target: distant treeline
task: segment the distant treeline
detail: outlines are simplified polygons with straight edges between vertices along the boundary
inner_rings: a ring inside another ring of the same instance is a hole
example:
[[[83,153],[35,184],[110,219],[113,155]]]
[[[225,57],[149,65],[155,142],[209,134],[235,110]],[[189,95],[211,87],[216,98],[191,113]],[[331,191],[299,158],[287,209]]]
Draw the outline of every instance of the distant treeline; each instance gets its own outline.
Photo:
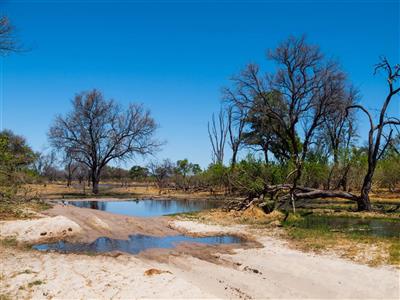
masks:
[[[234,208],[242,209],[254,204],[273,209],[291,206],[295,212],[297,201],[327,198],[340,198],[354,201],[360,211],[372,209],[369,195],[372,188],[381,187],[393,191],[398,188],[400,177],[400,119],[398,115],[391,115],[390,104],[399,102],[399,91],[400,65],[391,63],[383,56],[372,71],[382,76],[387,88],[387,92],[375,101],[374,113],[362,106],[360,93],[352,84],[338,62],[327,58],[316,45],[308,43],[304,37],[290,37],[267,52],[267,58],[274,67],[264,72],[258,64],[250,64],[232,78],[230,86],[223,89],[223,101],[218,115],[213,115],[208,125],[208,133],[211,144],[212,162],[204,171],[196,164],[184,159],[174,162],[167,160],[151,163],[145,167],[135,166],[128,170],[110,166],[110,163],[129,162],[134,158],[156,154],[164,144],[154,138],[158,125],[149,112],[141,105],[131,103],[125,108],[113,100],[105,98],[99,89],[77,93],[71,103],[71,110],[63,115],[58,115],[49,128],[48,137],[53,151],[48,153],[35,153],[28,145],[24,138],[7,130],[0,133],[0,195],[2,199],[15,199],[22,184],[34,182],[66,181],[67,186],[76,182],[90,185],[93,193],[98,195],[100,180],[120,181],[123,186],[134,180],[156,184],[160,190],[173,188],[188,191],[205,191],[243,196]],[[13,35],[13,28],[7,17],[0,17],[0,56],[22,50],[21,46]],[[367,136],[360,137],[356,126],[361,120],[368,125]],[[225,156],[225,149],[229,145],[232,155],[228,160]]]
[[[267,195],[268,186],[284,184],[293,167],[289,163],[285,164],[272,161],[266,161],[265,157],[253,153],[240,160],[234,165],[224,165],[218,162],[210,164],[204,171],[198,164],[192,163],[185,159],[174,162],[167,160],[158,162],[154,161],[146,166],[134,166],[128,169],[118,167],[106,166],[102,174],[102,181],[107,181],[126,186],[139,182],[157,186],[161,192],[168,189],[182,190],[189,193],[200,191],[242,196],[253,198]],[[53,182],[63,182],[67,185],[91,185],[90,172],[86,166],[72,161],[59,161],[55,153],[45,154],[34,152],[23,137],[16,135],[8,130],[0,132],[0,182],[2,198],[12,198],[21,186],[28,183],[45,184]],[[354,146],[347,152],[341,152],[336,165],[325,156],[312,152],[305,159],[304,171],[298,185],[327,190],[330,186],[347,191],[359,190],[362,185],[364,175],[368,167],[367,158],[367,148]],[[384,188],[394,192],[400,188],[400,157],[397,152],[400,147],[400,140],[398,137],[379,162],[374,177],[374,188]]]

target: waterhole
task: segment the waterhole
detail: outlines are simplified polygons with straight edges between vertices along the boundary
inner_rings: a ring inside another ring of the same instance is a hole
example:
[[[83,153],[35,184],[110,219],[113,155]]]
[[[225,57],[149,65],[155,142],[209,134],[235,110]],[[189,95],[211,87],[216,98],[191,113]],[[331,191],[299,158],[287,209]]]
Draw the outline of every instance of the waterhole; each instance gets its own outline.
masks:
[[[64,201],[64,203],[83,208],[88,208],[95,209],[117,214],[140,217],[153,217],[172,214],[192,212],[221,207],[222,201],[196,200],[149,200],[138,200],[116,201]]]
[[[164,249],[175,248],[180,243],[197,243],[210,245],[227,244],[237,244],[246,242],[245,238],[233,235],[223,235],[200,237],[193,237],[182,235],[178,235],[159,237],[139,234],[129,235],[129,239],[125,240],[114,239],[106,237],[101,237],[90,243],[73,243],[62,241],[52,243],[35,245],[33,248],[40,251],[55,251],[63,253],[103,253],[115,251],[119,251],[131,254],[137,254],[145,250],[155,248],[160,248]]]

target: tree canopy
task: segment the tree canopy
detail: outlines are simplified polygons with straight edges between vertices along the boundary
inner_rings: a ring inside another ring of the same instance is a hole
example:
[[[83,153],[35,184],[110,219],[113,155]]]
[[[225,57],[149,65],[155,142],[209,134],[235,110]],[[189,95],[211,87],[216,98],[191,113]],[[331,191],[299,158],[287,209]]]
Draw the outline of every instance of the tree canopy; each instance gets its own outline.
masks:
[[[154,153],[161,144],[154,137],[157,126],[150,114],[150,112],[145,110],[142,105],[130,104],[128,108],[124,111],[115,101],[104,99],[102,93],[97,90],[93,90],[89,92],[84,92],[76,95],[72,103],[72,111],[65,116],[57,116],[49,131],[49,138],[52,146],[65,152],[75,160],[87,166],[90,170],[94,193],[98,193],[98,185],[102,169],[112,160],[123,160],[131,158],[137,155],[145,155]]]

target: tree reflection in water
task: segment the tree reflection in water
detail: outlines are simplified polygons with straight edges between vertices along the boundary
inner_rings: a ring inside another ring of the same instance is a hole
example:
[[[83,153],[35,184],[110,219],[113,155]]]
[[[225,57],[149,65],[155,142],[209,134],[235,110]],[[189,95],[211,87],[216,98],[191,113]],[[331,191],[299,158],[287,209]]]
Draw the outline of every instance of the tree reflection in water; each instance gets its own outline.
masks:
[[[191,212],[220,207],[223,203],[219,201],[193,200],[131,200],[127,201],[72,201],[67,203],[78,207],[95,209],[123,215],[143,217],[152,217],[165,215],[179,213]]]

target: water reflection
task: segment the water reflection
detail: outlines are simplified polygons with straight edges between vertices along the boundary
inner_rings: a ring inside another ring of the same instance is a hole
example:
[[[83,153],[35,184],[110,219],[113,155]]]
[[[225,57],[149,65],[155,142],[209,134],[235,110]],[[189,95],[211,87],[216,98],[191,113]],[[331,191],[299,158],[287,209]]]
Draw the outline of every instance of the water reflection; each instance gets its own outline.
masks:
[[[91,243],[70,243],[62,241],[49,244],[42,244],[33,246],[34,249],[42,251],[49,251],[51,250],[66,253],[101,253],[115,251],[120,251],[132,254],[137,254],[142,251],[153,248],[165,248],[163,249],[174,248],[178,244],[183,242],[190,243],[197,243],[213,245],[220,244],[225,244],[242,243],[246,241],[243,238],[231,235],[225,235],[201,237],[192,237],[181,235],[158,237],[136,234],[138,235],[131,235],[128,240],[121,240],[104,237],[99,238]]]
[[[180,213],[191,212],[220,207],[223,204],[219,201],[191,200],[131,200],[127,201],[71,201],[66,203],[79,207],[95,209],[113,213],[133,216],[146,217],[151,217],[171,214]]]

